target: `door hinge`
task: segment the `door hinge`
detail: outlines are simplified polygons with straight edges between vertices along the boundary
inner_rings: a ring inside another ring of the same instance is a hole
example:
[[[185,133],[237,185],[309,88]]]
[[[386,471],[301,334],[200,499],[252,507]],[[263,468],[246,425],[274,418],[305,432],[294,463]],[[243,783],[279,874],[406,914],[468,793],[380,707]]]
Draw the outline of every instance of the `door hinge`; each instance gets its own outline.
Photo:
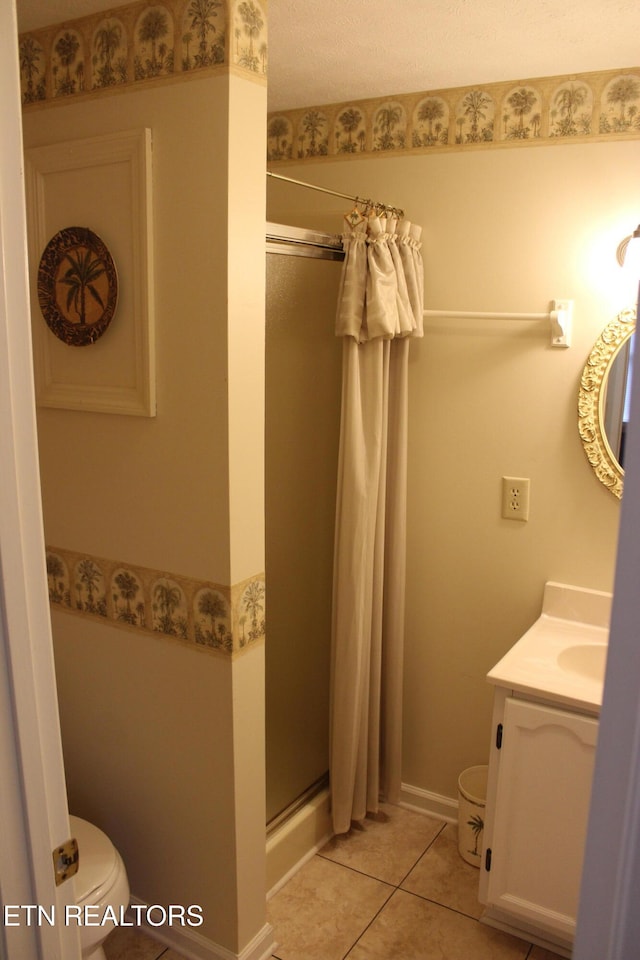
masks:
[[[488,848],[485,852],[485,872],[489,872],[491,868],[491,864],[492,852],[491,848]]]
[[[60,885],[78,872],[79,864],[79,852],[77,840],[73,837],[54,849],[52,853],[56,887]]]
[[[496,747],[499,751],[502,745],[503,727],[502,723],[497,724],[496,737]]]

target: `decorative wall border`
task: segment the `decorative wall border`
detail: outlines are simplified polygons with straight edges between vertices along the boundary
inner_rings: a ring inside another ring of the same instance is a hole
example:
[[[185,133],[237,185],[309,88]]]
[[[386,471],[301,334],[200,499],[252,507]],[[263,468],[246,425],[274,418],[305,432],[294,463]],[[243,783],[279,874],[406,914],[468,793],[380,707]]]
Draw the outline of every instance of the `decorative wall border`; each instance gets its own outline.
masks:
[[[270,113],[267,126],[267,160],[272,163],[404,153],[408,155],[433,151],[556,143],[560,140],[591,142],[609,138],[640,138],[640,67],[607,71],[505,82],[356,101]]]
[[[93,556],[55,547],[46,547],[46,562],[49,598],[51,605],[65,612],[105,621],[128,630],[161,635],[206,651],[229,656],[243,651],[265,636],[265,574],[257,575],[230,587]]]
[[[266,0],[162,0],[157,3],[140,0],[134,3],[19,35],[19,45],[22,103],[24,108],[61,102],[79,96],[99,96],[143,83],[174,77],[190,78],[204,70],[217,71],[230,66],[253,79],[266,79],[268,58]]]

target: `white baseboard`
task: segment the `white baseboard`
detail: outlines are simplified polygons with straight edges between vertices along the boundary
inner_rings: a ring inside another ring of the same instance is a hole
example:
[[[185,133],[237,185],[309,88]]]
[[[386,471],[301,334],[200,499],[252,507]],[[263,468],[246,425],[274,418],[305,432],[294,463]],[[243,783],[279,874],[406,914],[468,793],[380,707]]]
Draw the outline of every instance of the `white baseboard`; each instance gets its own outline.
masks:
[[[554,956],[570,959],[572,955],[572,944],[565,940],[556,938],[550,935],[547,937],[534,927],[526,924],[518,925],[501,919],[500,911],[493,912],[491,908],[486,908],[480,918],[480,922],[523,940],[527,940],[539,946]]]
[[[456,799],[437,794],[408,784],[402,783],[401,788],[399,805],[434,817],[434,818],[457,824],[458,818],[458,803]]]
[[[269,900],[310,860],[324,847],[333,836],[333,832],[329,831],[322,840],[309,849],[276,881],[267,892],[267,900]]]
[[[325,788],[269,835],[266,847],[267,873],[267,898],[271,897],[310,859],[332,838],[333,832],[331,820],[329,790]]]
[[[142,922],[139,928],[155,940],[173,949],[187,960],[270,960],[275,946],[273,930],[270,924],[265,924],[248,945],[239,953],[232,952],[189,927],[166,925],[158,928]],[[131,903],[143,905],[144,901],[131,896]]]

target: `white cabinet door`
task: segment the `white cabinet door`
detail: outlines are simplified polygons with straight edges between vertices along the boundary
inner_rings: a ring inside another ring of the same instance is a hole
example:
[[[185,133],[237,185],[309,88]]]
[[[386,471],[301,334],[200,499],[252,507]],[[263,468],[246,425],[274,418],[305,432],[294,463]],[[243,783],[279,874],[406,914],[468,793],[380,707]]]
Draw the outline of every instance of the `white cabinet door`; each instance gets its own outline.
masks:
[[[534,927],[571,941],[574,935],[598,725],[597,719],[540,704],[508,697],[505,705],[490,853],[490,869],[487,877],[486,896],[488,906]]]

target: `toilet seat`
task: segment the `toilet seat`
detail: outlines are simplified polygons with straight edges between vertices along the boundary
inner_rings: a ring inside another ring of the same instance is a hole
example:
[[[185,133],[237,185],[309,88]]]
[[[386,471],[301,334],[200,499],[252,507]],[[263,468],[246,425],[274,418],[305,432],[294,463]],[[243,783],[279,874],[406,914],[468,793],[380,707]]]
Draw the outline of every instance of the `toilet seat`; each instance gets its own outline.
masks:
[[[79,856],[78,871],[73,878],[76,905],[84,911],[91,910],[92,916],[91,923],[79,919],[80,933],[80,942],[83,960],[107,960],[102,944],[109,934],[120,921],[116,918],[128,908],[130,891],[125,867],[119,853],[105,833],[93,824],[71,814],[69,818],[71,834],[77,840]],[[102,919],[94,925],[95,910],[90,909],[95,908]],[[110,908],[111,914],[107,915],[106,910]]]
[[[115,848],[105,833],[93,824],[73,815],[69,817],[72,836],[77,840],[79,852],[79,867],[74,879],[75,883],[76,902],[80,904],[87,903],[98,905],[112,887],[119,871],[120,858]]]

